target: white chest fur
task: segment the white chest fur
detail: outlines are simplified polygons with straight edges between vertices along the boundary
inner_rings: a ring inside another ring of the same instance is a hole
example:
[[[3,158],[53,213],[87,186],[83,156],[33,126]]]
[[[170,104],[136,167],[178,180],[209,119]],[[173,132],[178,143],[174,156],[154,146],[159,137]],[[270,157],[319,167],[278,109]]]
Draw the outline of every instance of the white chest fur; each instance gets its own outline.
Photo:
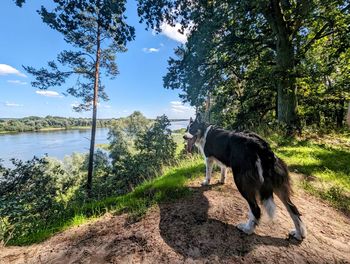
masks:
[[[205,132],[203,137],[202,137],[198,140],[195,142],[195,144],[199,149],[204,157],[205,159],[206,157],[204,151],[204,149],[206,142],[207,135],[209,131],[212,127],[211,125],[209,126],[208,126]]]

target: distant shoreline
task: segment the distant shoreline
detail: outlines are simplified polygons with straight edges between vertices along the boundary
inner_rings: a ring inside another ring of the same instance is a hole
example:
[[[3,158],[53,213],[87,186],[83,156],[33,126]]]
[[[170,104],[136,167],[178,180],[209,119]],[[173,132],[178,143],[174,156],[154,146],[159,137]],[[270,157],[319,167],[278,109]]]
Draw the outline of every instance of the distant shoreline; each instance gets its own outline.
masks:
[[[75,126],[73,127],[52,127],[44,128],[37,130],[19,131],[0,131],[0,134],[12,134],[29,133],[46,132],[58,131],[67,130],[84,130],[91,129],[91,126]],[[96,127],[99,128],[109,128],[107,127]]]
[[[9,135],[13,134],[30,133],[49,132],[59,131],[68,130],[86,130],[91,129],[91,126],[72,126],[68,127],[51,127],[43,128],[36,130],[18,131],[0,131],[0,135]],[[172,119],[171,122],[179,122],[188,121],[187,119]],[[96,128],[108,128],[111,126],[99,126]]]

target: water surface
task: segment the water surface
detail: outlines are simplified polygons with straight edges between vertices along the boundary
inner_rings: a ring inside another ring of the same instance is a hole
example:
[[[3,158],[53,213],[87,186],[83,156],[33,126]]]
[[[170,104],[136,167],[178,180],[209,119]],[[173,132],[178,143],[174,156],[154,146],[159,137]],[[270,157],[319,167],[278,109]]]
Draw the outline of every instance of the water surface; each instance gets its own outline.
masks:
[[[33,156],[41,157],[46,154],[59,159],[63,159],[64,156],[72,154],[73,152],[84,153],[88,153],[90,142],[90,129],[84,129],[80,130],[59,130],[43,132],[29,132],[13,134],[0,134],[0,159],[2,159],[5,166],[11,166],[10,158],[14,158],[24,160],[28,160],[33,158]],[[98,128],[96,131],[96,144],[103,144],[108,143],[108,128]],[[179,121],[177,122],[172,122],[171,129],[173,130],[186,127],[188,122],[184,121]]]

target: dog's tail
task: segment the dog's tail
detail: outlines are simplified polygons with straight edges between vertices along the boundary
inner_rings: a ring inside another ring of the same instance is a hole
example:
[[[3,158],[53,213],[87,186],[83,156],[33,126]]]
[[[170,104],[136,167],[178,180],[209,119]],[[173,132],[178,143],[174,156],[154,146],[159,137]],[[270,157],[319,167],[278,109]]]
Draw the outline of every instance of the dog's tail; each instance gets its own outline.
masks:
[[[277,157],[276,158],[276,159],[272,176],[274,180],[274,191],[279,198],[280,198],[287,208],[287,209],[291,211],[294,215],[301,216],[301,214],[298,210],[296,206],[291,202],[290,197],[292,193],[292,190],[290,180],[289,172],[287,166],[283,160]]]
[[[306,227],[300,218],[301,214],[297,208],[293,203],[290,198],[292,191],[291,187],[289,174],[287,166],[283,161],[277,157],[275,157],[276,161],[274,166],[273,175],[273,179],[275,180],[274,185],[273,192],[278,196],[285,206],[290,216],[294,223],[295,227],[295,232],[294,230],[289,234],[297,239],[301,240],[306,237],[307,233]]]
[[[289,173],[287,166],[283,160],[274,155],[274,161],[268,169],[268,173],[264,174],[264,182],[260,189],[260,199],[268,214],[272,218],[274,215],[275,209],[275,205],[273,201],[273,193],[275,193],[281,200],[290,212],[295,215],[299,218],[301,215],[296,206],[292,202],[290,198],[292,191],[290,180]]]

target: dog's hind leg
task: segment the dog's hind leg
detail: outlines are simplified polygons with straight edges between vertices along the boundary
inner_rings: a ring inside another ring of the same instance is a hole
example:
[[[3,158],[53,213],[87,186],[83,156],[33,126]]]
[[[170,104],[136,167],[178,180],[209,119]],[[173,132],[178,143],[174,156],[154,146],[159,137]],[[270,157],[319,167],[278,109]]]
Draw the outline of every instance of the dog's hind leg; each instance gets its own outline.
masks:
[[[249,235],[253,233],[255,229],[259,222],[261,214],[261,211],[258,204],[256,200],[256,195],[257,191],[255,183],[250,181],[251,177],[247,174],[235,173],[234,171],[234,180],[236,184],[237,188],[243,197],[245,198],[249,205],[249,210],[248,221],[245,223],[241,223],[237,225],[238,229]]]
[[[206,160],[206,177],[204,181],[202,182],[202,186],[204,186],[209,185],[211,178],[214,162],[214,159],[210,157],[207,157]]]
[[[293,221],[295,228],[288,234],[298,240],[301,240],[306,237],[307,234],[305,226],[300,217],[301,215],[296,206],[292,202],[290,198],[291,192],[292,192],[290,182],[288,169],[286,164],[281,159],[277,158],[274,165],[274,171],[273,178],[275,182],[274,187],[274,192],[284,204],[289,214]]]
[[[278,196],[285,206],[289,214],[292,219],[295,226],[295,229],[291,230],[289,234],[291,236],[300,241],[304,239],[305,238],[307,234],[305,226],[300,217],[301,215],[297,208],[292,202],[290,199],[289,194],[285,189],[284,191],[280,189],[274,193]]]
[[[252,202],[248,202],[249,205],[249,209],[248,220],[246,223],[241,223],[236,226],[238,229],[249,235],[253,233],[254,233],[255,229],[259,222],[261,212],[259,207],[256,201]]]

